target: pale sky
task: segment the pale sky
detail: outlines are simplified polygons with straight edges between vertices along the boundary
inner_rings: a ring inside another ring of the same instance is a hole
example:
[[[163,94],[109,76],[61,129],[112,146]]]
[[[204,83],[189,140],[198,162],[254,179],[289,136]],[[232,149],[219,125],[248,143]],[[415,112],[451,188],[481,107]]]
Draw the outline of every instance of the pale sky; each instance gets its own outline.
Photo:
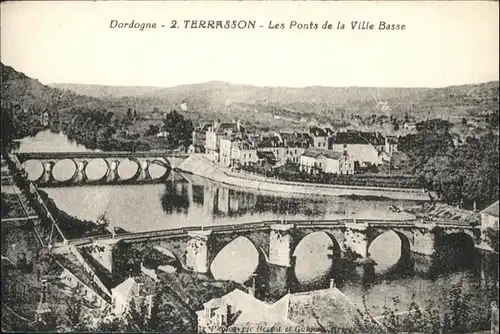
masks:
[[[223,2],[149,2],[145,1],[121,2],[47,2],[22,2],[1,3],[1,62],[45,83],[77,83],[132,86],[170,86],[216,80],[265,86],[337,86],[436,87],[499,80],[499,2]],[[109,29],[112,18],[121,22],[154,22],[167,25],[172,21],[195,20],[257,20],[256,30],[195,30],[158,28],[154,30]],[[293,20],[303,23],[316,22],[321,26],[327,19],[336,27],[339,20],[346,24],[346,30],[268,30],[269,22],[288,24]],[[379,21],[406,24],[406,31],[377,31]],[[350,21],[369,21],[375,25],[374,31],[354,31],[350,29]]]

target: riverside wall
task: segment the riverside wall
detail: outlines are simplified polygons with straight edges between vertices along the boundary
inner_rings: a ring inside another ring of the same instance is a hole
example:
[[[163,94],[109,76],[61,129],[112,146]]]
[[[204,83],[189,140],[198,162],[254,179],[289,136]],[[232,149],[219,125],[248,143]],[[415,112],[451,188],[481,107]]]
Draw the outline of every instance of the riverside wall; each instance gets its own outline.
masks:
[[[331,196],[346,196],[377,197],[401,200],[428,201],[431,199],[429,193],[421,189],[371,187],[317,184],[298,182],[284,181],[246,173],[233,172],[220,167],[209,160],[209,158],[201,154],[193,154],[182,163],[178,168],[180,171],[196,175],[224,184],[244,188],[281,193],[308,195]]]

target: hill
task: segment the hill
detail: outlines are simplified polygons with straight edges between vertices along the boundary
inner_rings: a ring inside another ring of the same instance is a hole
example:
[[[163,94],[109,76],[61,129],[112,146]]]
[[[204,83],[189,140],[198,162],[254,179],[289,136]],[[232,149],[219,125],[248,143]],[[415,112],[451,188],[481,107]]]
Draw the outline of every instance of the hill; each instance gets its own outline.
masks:
[[[379,88],[357,87],[323,87],[319,86],[299,88],[279,87],[261,87],[249,85],[230,84],[226,82],[214,81],[203,83],[177,86],[168,88],[152,87],[127,87],[69,84],[54,84],[50,86],[90,96],[109,99],[124,98],[131,103],[138,104],[148,108],[154,106],[165,109],[178,107],[183,102],[199,113],[218,114],[226,114],[240,110],[244,112],[255,111],[299,119],[303,117],[322,117],[329,114],[336,117],[343,112],[345,117],[352,115],[360,115],[381,114],[385,113],[377,103],[376,97],[387,103],[391,111],[387,112],[399,116],[409,113],[419,118],[429,117],[458,118],[486,110],[498,111],[498,81],[480,84],[456,86],[441,88]]]
[[[217,81],[164,88],[158,87],[131,87],[67,84],[52,84],[48,86],[17,71],[11,67],[1,64],[2,80],[2,103],[14,103],[40,110],[50,109],[64,112],[69,109],[87,108],[104,109],[117,113],[125,113],[129,107],[135,109],[140,113],[149,113],[155,108],[165,111],[183,108],[187,116],[195,120],[210,120],[216,117],[233,119],[240,118],[250,124],[263,124],[276,125],[288,123],[303,123],[313,119],[328,122],[337,119],[349,120],[356,116],[366,117],[374,114],[401,117],[408,114],[418,119],[433,117],[457,119],[482,113],[486,111],[498,112],[499,81],[480,84],[455,86],[440,88],[379,88],[357,87],[323,87],[319,86],[298,88],[280,87],[263,87],[235,84]],[[376,99],[382,100],[388,106],[383,109]]]
[[[14,105],[19,106],[25,109],[29,109],[44,110],[53,108],[56,106],[60,109],[72,107],[76,104],[97,105],[102,102],[98,99],[88,96],[79,95],[71,91],[54,88],[44,85],[37,80],[29,77],[22,73],[17,71],[11,67],[0,63],[1,79],[1,84],[2,106],[9,105]]]

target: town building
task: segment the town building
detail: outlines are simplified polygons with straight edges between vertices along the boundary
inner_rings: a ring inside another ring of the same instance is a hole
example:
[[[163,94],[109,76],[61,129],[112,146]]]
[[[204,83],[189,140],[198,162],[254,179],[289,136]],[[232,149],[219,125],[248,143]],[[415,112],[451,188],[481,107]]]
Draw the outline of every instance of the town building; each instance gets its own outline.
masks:
[[[368,143],[372,145],[378,152],[382,152],[385,150],[386,138],[379,132],[357,132],[358,135],[362,138]]]
[[[494,251],[491,241],[491,235],[489,235],[489,231],[494,231],[499,232],[499,201],[496,201],[481,212],[481,241],[480,248],[490,251]]]
[[[384,151],[389,154],[391,154],[395,152],[398,152],[398,137],[394,136],[386,136],[385,139]]]
[[[245,131],[244,127],[241,125],[240,121],[233,123],[221,123],[217,120],[210,126],[206,132],[205,147],[205,152],[212,157],[213,162],[220,162],[220,143],[221,139],[228,139],[232,140],[236,138],[242,138],[243,134]]]
[[[255,147],[249,142],[245,140],[239,140],[232,142],[231,153],[231,157],[232,165],[249,166],[256,164],[258,160],[257,151]]]
[[[111,289],[113,313],[117,316],[124,316],[130,308],[131,302],[133,299],[136,306],[140,306],[142,302],[144,302],[150,314],[153,302],[153,293],[155,284],[149,277],[144,276],[130,277],[112,289]]]
[[[350,132],[338,132],[330,138],[328,148],[335,151],[346,151],[351,160],[361,164],[369,163],[373,165],[378,165],[382,163],[382,158],[380,155],[380,151],[369,140],[376,140],[373,138],[365,138],[361,133],[348,131]],[[385,144],[385,141],[382,137],[382,148]]]
[[[296,132],[292,133],[283,133],[273,132],[272,134],[266,137],[261,137],[260,141],[256,144],[258,152],[271,152],[274,156],[277,165],[282,165],[288,161],[298,163],[301,156],[305,149],[313,145],[313,139],[309,134]]]
[[[192,133],[192,148],[190,148],[190,152],[197,153],[201,153],[205,152],[206,136],[206,134],[209,129],[212,125],[213,124],[208,123],[204,123],[195,128],[193,132]]]
[[[257,150],[260,152],[271,152],[274,156],[277,164],[281,164],[286,161],[285,148],[283,142],[277,133],[274,133],[270,135],[261,138],[261,139],[257,144]]]
[[[266,166],[275,166],[277,162],[277,160],[273,152],[269,151],[257,151],[258,162],[257,162],[259,166],[265,167]]]
[[[243,139],[238,138],[234,139],[226,138],[221,138],[220,143],[219,164],[224,167],[241,166],[249,166],[253,165],[258,162],[257,150],[247,141]]]
[[[328,148],[328,142],[329,134],[327,133],[331,133],[334,131],[328,131],[324,129],[317,127],[311,127],[310,130],[310,134],[313,140],[313,144],[312,147],[317,148],[324,148],[324,149]]]
[[[405,122],[403,126],[404,129],[410,131],[415,131],[417,128],[416,123],[406,122]]]
[[[318,174],[323,173],[347,175],[348,174],[354,174],[354,162],[349,157],[346,152],[342,152],[323,149],[308,149],[300,156],[300,167],[301,171],[311,174]]]
[[[230,332],[264,332],[276,327],[276,332],[292,332],[296,333],[307,332],[311,333],[324,332],[355,332],[359,325],[364,320],[357,306],[350,301],[346,296],[331,283],[330,288],[300,293],[288,293],[273,304],[269,304],[254,297],[252,289],[247,293],[237,289],[219,298],[215,298],[203,304],[203,309],[197,312],[199,332],[208,333],[225,331]]]
[[[298,163],[302,154],[303,154],[305,150],[313,145],[313,138],[306,133],[301,133],[295,132],[293,133],[279,133],[280,137],[285,147],[285,152],[286,160],[294,163]]]

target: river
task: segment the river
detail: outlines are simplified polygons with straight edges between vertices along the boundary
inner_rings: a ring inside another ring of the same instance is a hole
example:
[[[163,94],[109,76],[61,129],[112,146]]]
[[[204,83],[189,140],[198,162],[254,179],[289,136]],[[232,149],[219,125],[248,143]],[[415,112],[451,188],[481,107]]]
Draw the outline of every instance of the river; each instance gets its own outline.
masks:
[[[402,219],[415,217],[407,213],[394,213],[388,208],[392,205],[402,208],[416,206],[417,202],[388,200],[367,200],[332,197],[317,197],[281,196],[225,187],[219,184],[198,177],[184,176],[177,173],[170,177],[165,184],[135,185],[112,185],[42,188],[55,202],[58,207],[69,214],[85,220],[95,220],[104,214],[112,226],[119,227],[131,232],[191,226],[204,226],[242,223],[265,220],[358,218]],[[343,289],[354,301],[361,303],[364,299],[371,308],[376,308],[380,311],[384,305],[391,305],[393,298],[399,298],[401,305],[408,306],[412,296],[415,292],[417,300],[422,302],[430,297],[436,305],[442,304],[442,299],[447,297],[453,283],[464,277],[464,288],[474,291],[471,286],[479,281],[479,276],[465,269],[460,271],[443,275],[433,279],[414,276],[400,276],[390,279],[379,279],[368,287],[359,283],[346,283]],[[45,131],[34,136],[20,140],[17,148],[17,152],[67,151],[85,151],[86,148],[68,140],[66,136]],[[377,238],[370,247],[370,254],[377,263],[376,274],[384,274],[397,263],[401,254],[401,243],[398,236],[391,231]],[[315,258],[304,268],[305,272],[314,268],[322,258]],[[314,254],[314,249],[308,249],[308,253]],[[322,246],[313,243],[313,248]]]

